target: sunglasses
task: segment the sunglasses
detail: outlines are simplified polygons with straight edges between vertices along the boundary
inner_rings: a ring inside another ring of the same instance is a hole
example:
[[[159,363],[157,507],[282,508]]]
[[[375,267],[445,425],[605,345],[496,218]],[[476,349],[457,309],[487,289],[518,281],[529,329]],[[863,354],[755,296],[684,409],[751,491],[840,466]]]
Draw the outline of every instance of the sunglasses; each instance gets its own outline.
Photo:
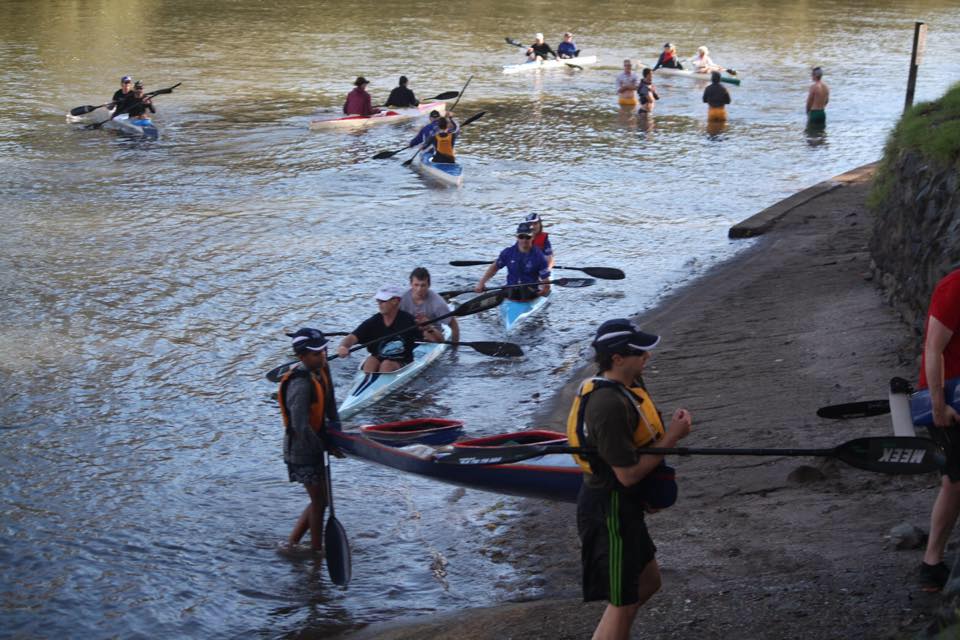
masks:
[[[519,234],[516,237],[519,239],[532,239],[532,237],[531,235],[521,234],[523,235]]]

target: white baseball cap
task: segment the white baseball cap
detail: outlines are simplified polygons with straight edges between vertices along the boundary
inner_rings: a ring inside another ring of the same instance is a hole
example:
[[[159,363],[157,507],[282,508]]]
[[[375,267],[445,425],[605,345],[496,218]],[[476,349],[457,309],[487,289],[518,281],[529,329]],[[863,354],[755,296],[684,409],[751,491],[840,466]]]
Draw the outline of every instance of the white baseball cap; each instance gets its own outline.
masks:
[[[383,286],[375,293],[375,299],[379,301],[387,301],[393,298],[399,298],[403,296],[406,290],[404,287],[388,284]]]

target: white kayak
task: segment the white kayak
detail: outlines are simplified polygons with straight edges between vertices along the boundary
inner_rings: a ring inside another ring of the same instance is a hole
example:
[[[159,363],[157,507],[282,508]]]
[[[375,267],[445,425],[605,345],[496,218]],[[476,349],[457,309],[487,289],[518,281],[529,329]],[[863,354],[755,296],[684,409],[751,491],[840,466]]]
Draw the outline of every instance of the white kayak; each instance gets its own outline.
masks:
[[[370,116],[352,115],[320,118],[310,121],[309,128],[313,130],[357,128],[380,124],[403,122],[425,117],[433,110],[438,111],[441,115],[445,114],[445,102],[432,102],[409,108],[387,109]]]
[[[551,293],[545,296],[539,296],[531,300],[523,301],[518,301],[505,299],[500,306],[500,316],[506,332],[510,332],[516,329],[523,323],[546,307],[555,295],[555,291],[551,288]]]
[[[463,171],[462,166],[458,163],[433,163],[432,156],[429,152],[420,152],[411,164],[412,169],[429,179],[444,185],[458,187],[462,186],[463,180]]]
[[[688,69],[678,69],[662,67],[654,71],[655,74],[661,76],[671,76],[684,77],[692,79],[710,81],[711,77],[711,73],[698,73]],[[721,82],[737,85],[740,85],[741,81],[738,77],[732,76],[724,72],[721,76]]]
[[[154,138],[158,138],[158,131],[155,125],[151,123],[147,124],[137,124],[130,120],[128,114],[122,114],[103,123],[103,128],[119,131],[128,135]]]
[[[66,122],[73,124],[97,124],[109,120],[114,110],[105,106],[103,106],[84,114],[78,115],[66,114]]]
[[[346,418],[375,403],[411,381],[445,352],[449,345],[441,343],[425,343],[417,346],[414,350],[414,361],[391,373],[366,373],[362,371],[362,363],[348,393],[339,408],[339,417]],[[452,335],[450,326],[443,324],[444,339],[449,341]]]
[[[574,68],[581,66],[596,64],[598,61],[597,56],[583,56],[575,58],[563,59],[539,60],[516,64],[503,65],[503,74],[512,74],[541,69]]]

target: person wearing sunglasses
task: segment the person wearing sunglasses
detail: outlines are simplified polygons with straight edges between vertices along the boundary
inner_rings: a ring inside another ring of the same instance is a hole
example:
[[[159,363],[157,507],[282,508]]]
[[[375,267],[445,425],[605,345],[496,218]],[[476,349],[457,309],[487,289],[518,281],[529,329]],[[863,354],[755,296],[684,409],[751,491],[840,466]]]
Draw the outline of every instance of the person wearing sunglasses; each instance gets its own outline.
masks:
[[[524,285],[507,290],[507,297],[512,300],[524,301],[549,294],[550,267],[546,256],[533,245],[533,226],[527,222],[521,222],[517,228],[515,244],[502,250],[496,261],[490,265],[475,287],[477,294],[485,291],[486,283],[503,267],[507,268],[507,285]]]
[[[132,104],[134,100],[133,88],[134,82],[131,76],[126,75],[121,78],[121,88],[114,93],[112,99],[112,103],[115,108],[115,113],[123,109],[128,109]]]

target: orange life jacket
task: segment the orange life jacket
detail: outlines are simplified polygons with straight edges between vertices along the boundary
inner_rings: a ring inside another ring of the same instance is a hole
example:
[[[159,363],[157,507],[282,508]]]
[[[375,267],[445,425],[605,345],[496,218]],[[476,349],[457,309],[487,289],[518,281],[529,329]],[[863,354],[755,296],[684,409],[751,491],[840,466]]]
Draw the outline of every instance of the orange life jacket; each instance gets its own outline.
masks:
[[[438,132],[435,137],[436,139],[436,143],[435,148],[436,152],[452,158],[455,157],[454,146],[454,135],[449,132]]]
[[[330,381],[325,369],[321,369],[319,373],[307,371],[300,366],[296,366],[284,374],[280,381],[277,399],[282,416],[285,429],[290,429],[290,417],[285,398],[285,392],[289,383],[294,377],[303,376],[308,376],[313,386],[313,396],[310,408],[309,422],[313,431],[319,433],[323,431],[325,420],[325,409],[326,391],[330,386]]]

